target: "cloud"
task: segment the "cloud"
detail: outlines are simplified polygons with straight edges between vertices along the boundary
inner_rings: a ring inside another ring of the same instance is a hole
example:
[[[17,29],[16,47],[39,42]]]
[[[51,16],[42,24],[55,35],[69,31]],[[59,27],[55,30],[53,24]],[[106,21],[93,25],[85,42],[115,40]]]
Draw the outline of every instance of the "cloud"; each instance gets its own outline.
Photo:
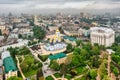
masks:
[[[120,0],[0,0],[0,8],[3,10],[0,12],[6,12],[10,11],[17,12],[31,11],[32,13],[32,10],[39,10],[43,9],[41,10],[55,9],[59,10],[60,8],[60,10],[63,9],[73,9],[71,10],[75,9],[79,10],[83,9],[81,10],[86,10],[90,9],[88,10],[96,9],[100,10],[105,9],[115,9],[120,8]]]
[[[85,7],[87,7],[85,6],[95,3],[92,1],[93,2],[89,1],[83,1],[81,2],[72,2],[58,3],[51,3],[43,4],[39,5],[39,4],[34,6],[34,9],[49,9],[47,8],[54,9],[66,9],[70,8],[75,9],[81,9]]]

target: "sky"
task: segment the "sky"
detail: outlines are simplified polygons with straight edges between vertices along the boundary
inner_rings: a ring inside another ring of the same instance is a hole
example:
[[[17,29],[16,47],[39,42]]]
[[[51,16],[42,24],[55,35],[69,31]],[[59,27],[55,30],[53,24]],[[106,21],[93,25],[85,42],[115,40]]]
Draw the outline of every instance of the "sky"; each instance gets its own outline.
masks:
[[[59,11],[74,13],[72,12],[76,13],[81,11],[96,12],[102,11],[106,12],[119,13],[120,11],[120,0],[0,0],[0,9],[1,9],[0,13],[6,13],[10,12],[17,13],[43,13],[41,12],[46,13],[57,12],[61,12]]]

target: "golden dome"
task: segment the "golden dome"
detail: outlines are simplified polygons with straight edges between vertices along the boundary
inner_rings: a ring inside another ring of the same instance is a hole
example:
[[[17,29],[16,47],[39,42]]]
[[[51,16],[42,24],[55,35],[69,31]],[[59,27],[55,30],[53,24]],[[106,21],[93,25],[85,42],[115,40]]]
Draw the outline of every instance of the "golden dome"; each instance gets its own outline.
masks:
[[[59,32],[59,29],[57,29],[56,32]]]

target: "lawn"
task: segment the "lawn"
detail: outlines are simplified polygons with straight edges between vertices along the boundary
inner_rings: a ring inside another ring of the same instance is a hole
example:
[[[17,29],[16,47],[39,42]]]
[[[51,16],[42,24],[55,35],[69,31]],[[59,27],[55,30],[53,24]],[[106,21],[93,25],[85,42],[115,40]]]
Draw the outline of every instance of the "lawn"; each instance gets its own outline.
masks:
[[[78,75],[80,75],[84,73],[86,73],[84,72],[88,69],[84,66],[80,66],[78,67],[71,70],[71,71]]]

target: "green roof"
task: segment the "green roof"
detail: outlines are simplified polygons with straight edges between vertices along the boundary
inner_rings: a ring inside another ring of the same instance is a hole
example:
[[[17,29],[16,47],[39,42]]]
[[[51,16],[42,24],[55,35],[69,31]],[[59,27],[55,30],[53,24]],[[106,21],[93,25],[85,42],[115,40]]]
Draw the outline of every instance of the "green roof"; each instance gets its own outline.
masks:
[[[49,55],[49,59],[53,60],[62,58],[66,57],[66,54],[64,53],[57,53],[59,54]]]
[[[5,73],[8,73],[10,71],[16,71],[17,69],[17,68],[14,62],[12,57],[8,57],[3,60],[3,61]]]
[[[63,36],[64,39],[67,39],[71,41],[76,41],[76,38],[69,36]]]

